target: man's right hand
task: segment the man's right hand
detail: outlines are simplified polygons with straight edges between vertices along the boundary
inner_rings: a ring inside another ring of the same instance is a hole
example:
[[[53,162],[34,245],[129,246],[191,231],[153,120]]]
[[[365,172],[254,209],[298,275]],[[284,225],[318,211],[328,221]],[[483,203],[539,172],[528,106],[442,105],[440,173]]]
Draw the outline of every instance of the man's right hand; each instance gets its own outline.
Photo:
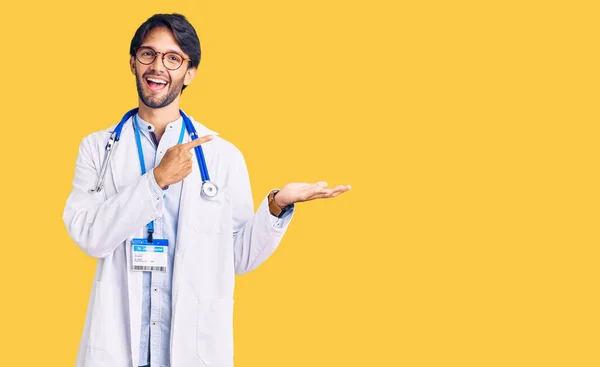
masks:
[[[154,170],[154,176],[157,183],[163,189],[168,186],[181,181],[191,173],[193,161],[193,155],[191,151],[193,148],[211,140],[215,137],[211,135],[204,136],[183,144],[178,144],[168,149],[158,166]]]

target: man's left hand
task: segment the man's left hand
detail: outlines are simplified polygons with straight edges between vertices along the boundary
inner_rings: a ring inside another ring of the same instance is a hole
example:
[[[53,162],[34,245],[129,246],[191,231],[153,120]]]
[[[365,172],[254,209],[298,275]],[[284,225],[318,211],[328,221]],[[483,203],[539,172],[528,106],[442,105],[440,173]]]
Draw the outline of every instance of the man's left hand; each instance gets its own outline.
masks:
[[[312,184],[306,183],[290,183],[286,185],[279,191],[275,197],[275,202],[279,207],[283,208],[290,204],[324,198],[332,198],[341,194],[351,189],[351,185],[341,185],[331,188],[327,188],[327,182],[321,181]]]

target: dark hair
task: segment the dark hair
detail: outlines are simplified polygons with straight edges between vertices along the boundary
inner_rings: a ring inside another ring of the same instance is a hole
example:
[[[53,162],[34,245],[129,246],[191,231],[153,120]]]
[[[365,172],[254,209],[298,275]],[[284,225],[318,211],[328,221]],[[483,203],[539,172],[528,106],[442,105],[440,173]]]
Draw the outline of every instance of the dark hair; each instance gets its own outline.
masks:
[[[134,47],[140,47],[147,34],[153,29],[159,27],[164,27],[169,29],[173,33],[174,37],[182,51],[188,55],[191,60],[188,63],[188,67],[196,67],[200,64],[201,54],[200,41],[194,28],[183,15],[175,13],[171,14],[156,14],[146,20],[137,30],[130,44],[130,55],[135,57]],[[182,91],[187,87],[184,84]]]

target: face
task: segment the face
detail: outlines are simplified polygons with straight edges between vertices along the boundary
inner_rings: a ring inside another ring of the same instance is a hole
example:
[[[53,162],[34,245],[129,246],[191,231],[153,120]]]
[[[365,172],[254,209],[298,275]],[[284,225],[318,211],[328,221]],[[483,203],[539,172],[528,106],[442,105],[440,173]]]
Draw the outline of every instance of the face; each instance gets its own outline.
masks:
[[[184,61],[182,65],[176,70],[170,70],[165,67],[162,60],[163,53],[173,51],[189,59],[189,56],[183,52],[177,43],[171,31],[167,28],[154,28],[147,35],[140,47],[147,46],[162,54],[157,54],[154,62],[149,65],[145,65],[137,61],[135,57],[131,57],[130,62],[130,67],[132,72],[136,77],[137,90],[140,100],[147,106],[151,108],[161,108],[170,105],[173,101],[178,100],[183,85],[189,85],[195,76],[196,68],[188,68],[188,61]]]

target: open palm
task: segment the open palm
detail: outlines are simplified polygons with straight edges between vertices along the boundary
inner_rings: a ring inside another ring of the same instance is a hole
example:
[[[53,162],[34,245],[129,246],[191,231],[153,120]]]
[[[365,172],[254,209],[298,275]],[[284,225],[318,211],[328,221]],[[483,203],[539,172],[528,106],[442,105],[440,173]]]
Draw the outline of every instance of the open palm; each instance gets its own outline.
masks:
[[[324,181],[320,181],[315,183],[290,183],[284,186],[276,196],[275,201],[281,208],[293,203],[301,202],[324,198],[332,198],[341,194],[351,189],[351,185],[341,185],[331,188],[327,188],[328,184]]]

